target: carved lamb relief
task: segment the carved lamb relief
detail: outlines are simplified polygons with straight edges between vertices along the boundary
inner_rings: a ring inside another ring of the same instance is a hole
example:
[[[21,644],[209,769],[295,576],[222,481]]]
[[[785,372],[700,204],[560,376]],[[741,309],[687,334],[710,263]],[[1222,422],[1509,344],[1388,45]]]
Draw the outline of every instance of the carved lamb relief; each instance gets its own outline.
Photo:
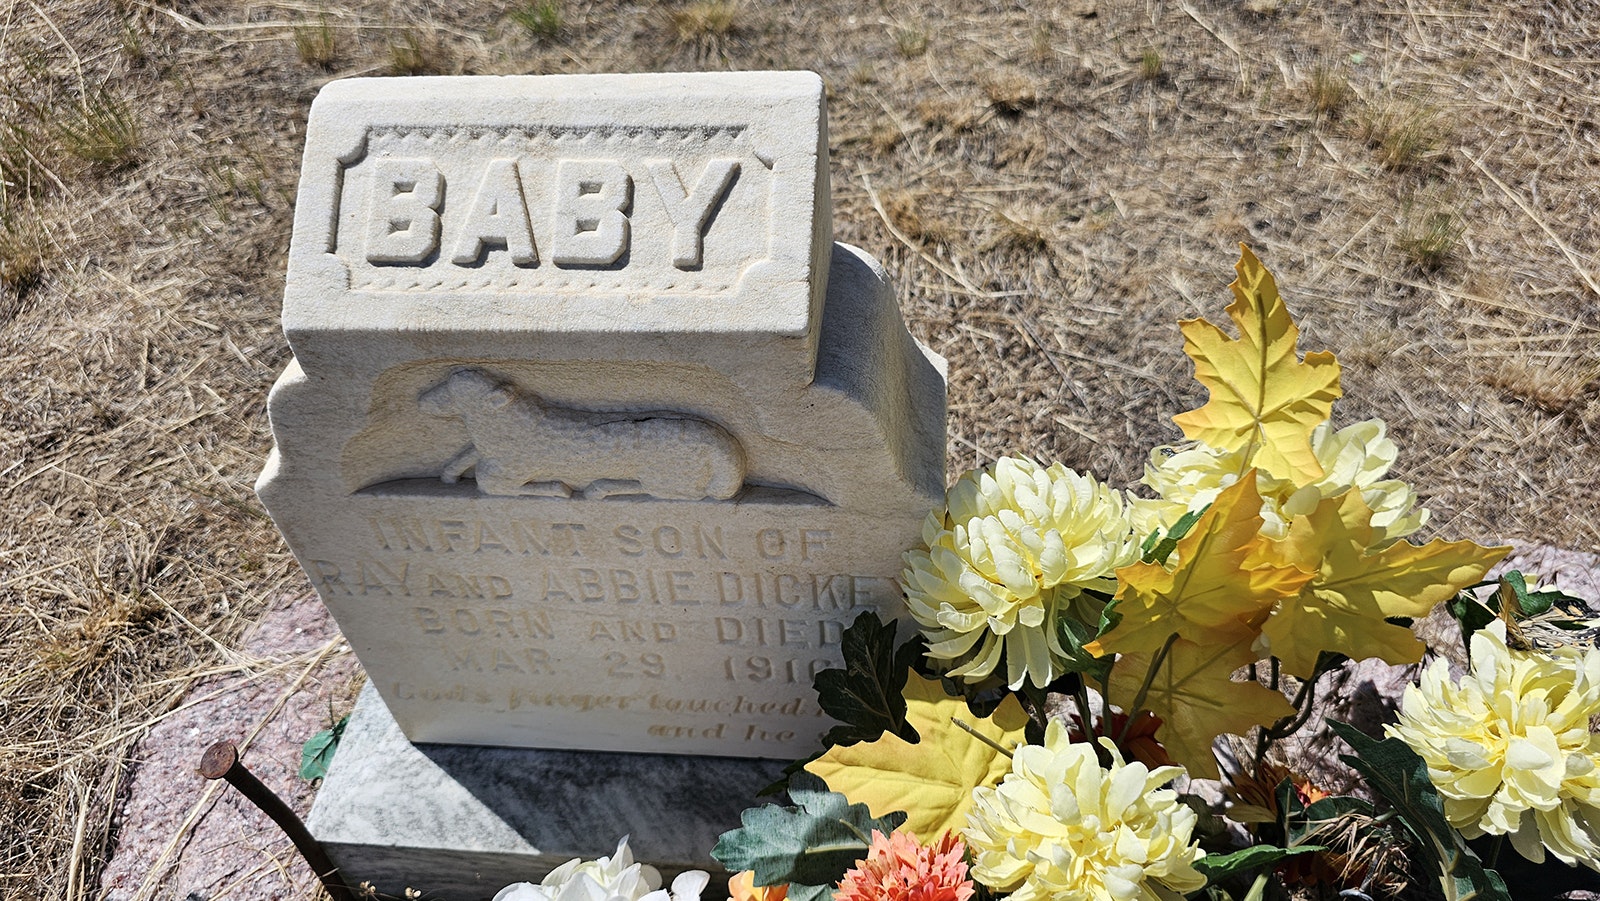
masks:
[[[602,498],[614,495],[640,495],[669,500],[726,500],[738,493],[746,476],[743,448],[727,431],[710,421],[672,412],[626,413],[586,411],[548,404],[530,392],[521,391],[480,369],[461,369],[419,395],[418,406],[426,414],[462,419],[471,443],[441,468],[441,481],[454,484],[471,469],[480,493],[492,495]]]

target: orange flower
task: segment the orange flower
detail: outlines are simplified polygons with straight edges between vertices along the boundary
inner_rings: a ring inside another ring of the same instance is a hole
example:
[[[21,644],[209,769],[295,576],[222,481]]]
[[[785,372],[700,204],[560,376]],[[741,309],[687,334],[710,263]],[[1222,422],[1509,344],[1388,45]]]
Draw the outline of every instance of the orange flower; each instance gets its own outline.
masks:
[[[730,901],[786,901],[788,885],[784,884],[772,886],[754,886],[754,872],[747,870],[733,875],[729,880]]]
[[[833,901],[968,901],[974,890],[964,861],[965,847],[953,834],[946,832],[930,846],[921,846],[908,834],[896,831],[886,838],[879,830],[874,830],[867,857],[844,875]]]

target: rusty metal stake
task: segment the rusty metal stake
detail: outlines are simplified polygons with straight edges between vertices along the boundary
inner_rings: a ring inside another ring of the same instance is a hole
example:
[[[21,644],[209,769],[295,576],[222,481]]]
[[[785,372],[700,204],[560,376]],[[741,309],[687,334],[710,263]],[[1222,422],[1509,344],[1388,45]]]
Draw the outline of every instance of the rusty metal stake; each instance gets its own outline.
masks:
[[[350,889],[337,878],[337,868],[297,815],[273,792],[257,779],[243,764],[234,743],[228,739],[212,744],[202,756],[198,773],[209,780],[224,779],[273,820],[289,838],[316,875],[333,901],[358,901]]]

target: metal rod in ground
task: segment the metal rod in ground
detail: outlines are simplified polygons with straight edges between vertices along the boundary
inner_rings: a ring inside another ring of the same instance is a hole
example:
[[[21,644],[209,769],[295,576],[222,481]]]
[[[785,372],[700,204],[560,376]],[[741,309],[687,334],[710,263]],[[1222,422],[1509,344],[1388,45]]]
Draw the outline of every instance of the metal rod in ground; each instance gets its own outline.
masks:
[[[209,780],[224,779],[273,820],[290,839],[316,875],[333,901],[358,901],[350,889],[338,878],[336,866],[292,809],[260,781],[244,766],[233,741],[224,740],[212,744],[202,755],[199,773]]]

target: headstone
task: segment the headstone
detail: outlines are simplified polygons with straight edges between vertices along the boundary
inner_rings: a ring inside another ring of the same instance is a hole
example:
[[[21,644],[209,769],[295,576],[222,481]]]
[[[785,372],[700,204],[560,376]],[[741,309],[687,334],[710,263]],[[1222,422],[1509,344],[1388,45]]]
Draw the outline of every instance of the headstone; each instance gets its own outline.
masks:
[[[863,609],[898,616],[900,558],[943,489],[943,382],[939,363],[906,333],[881,271],[860,253],[831,244],[822,84],[811,73],[348,80],[325,88],[312,109],[282,320],[295,357],[270,396],[276,448],[257,490],[406,735],[414,741],[789,758],[808,753],[827,724],[810,697],[813,673],[838,663],[839,632]]]
[[[900,618],[899,560],[944,489],[944,362],[908,336],[883,269],[858,249],[832,243],[823,86],[813,73],[359,79],[329,84],[311,107],[282,320],[294,357],[269,398],[275,447],[256,489],[363,664],[385,710],[409,742],[790,760],[811,752],[830,723],[814,701],[812,675],[840,662],[840,633],[863,610]],[[597,855],[616,835],[592,836]]]

